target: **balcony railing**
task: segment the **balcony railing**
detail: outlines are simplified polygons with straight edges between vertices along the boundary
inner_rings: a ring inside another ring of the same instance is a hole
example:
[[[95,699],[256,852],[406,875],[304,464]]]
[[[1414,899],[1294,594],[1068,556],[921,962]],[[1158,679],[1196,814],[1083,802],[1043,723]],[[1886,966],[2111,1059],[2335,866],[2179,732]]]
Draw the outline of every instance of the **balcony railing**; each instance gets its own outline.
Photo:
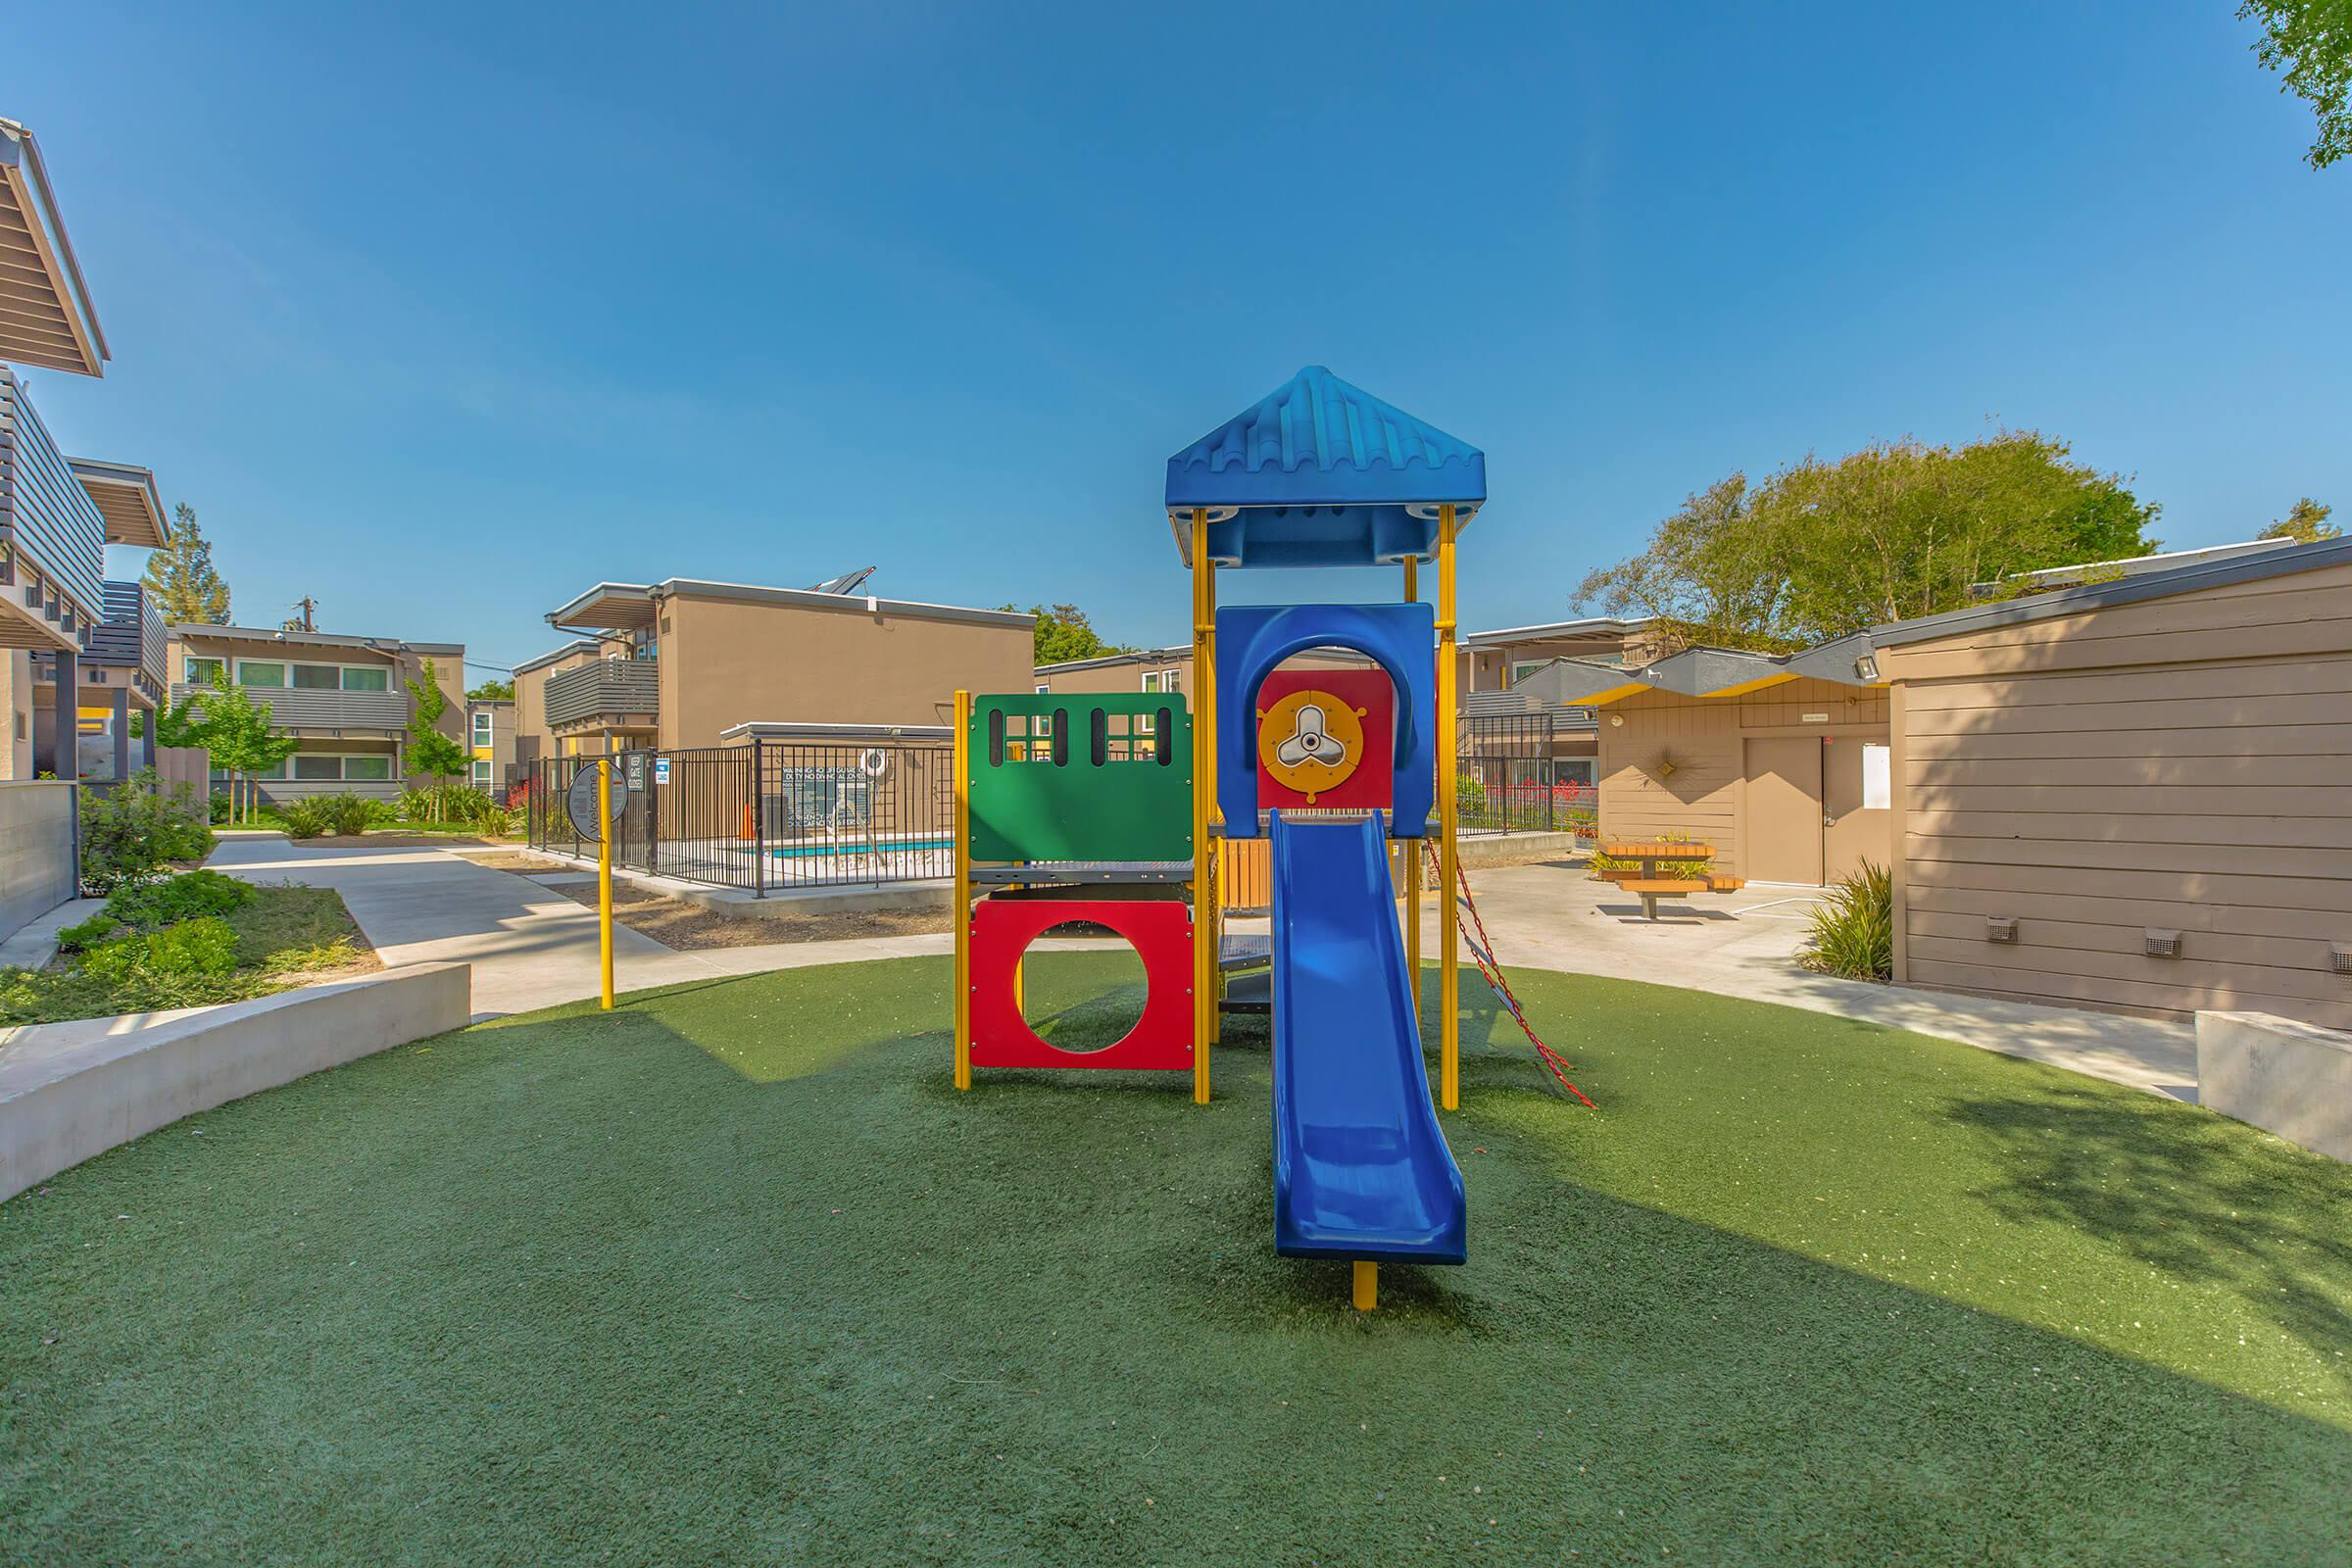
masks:
[[[279,730],[362,730],[384,732],[405,730],[410,717],[410,703],[406,692],[363,692],[282,688],[247,687],[248,696],[256,703],[270,706],[272,727]],[[209,687],[176,681],[170,690],[173,704],[183,703],[192,695],[200,697]]]
[[[103,596],[101,581],[105,521],[31,406],[23,383],[0,367],[0,582],[8,604],[61,633],[59,642],[70,645],[82,627],[101,618]]]
[[[545,690],[546,721],[551,728],[623,717],[653,718],[658,712],[658,660],[610,658],[562,671],[550,677]]]
[[[81,658],[84,662],[133,670],[133,680],[151,699],[160,697],[166,685],[166,631],[163,618],[140,582],[109,580],[104,585],[104,617],[93,628]]]

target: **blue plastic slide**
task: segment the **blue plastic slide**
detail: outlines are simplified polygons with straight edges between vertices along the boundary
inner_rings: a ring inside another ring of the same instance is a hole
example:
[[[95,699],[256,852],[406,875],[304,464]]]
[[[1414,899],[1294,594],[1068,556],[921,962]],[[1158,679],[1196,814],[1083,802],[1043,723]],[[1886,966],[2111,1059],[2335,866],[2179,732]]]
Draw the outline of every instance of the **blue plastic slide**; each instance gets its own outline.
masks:
[[[1466,1259],[1466,1200],[1463,1179],[1447,1149],[1431,1102],[1380,820],[1290,823],[1277,810],[1271,827],[1274,1053],[1274,1162],[1277,1252],[1284,1255],[1460,1265]]]

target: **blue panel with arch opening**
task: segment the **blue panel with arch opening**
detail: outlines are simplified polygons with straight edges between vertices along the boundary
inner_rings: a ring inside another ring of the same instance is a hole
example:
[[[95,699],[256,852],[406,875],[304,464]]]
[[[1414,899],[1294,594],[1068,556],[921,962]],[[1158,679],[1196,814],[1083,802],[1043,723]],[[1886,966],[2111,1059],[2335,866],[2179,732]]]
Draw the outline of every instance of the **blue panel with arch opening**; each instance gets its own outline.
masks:
[[[1396,691],[1393,787],[1393,837],[1426,838],[1434,792],[1435,755],[1433,722],[1436,676],[1434,609],[1425,602],[1382,605],[1236,606],[1217,611],[1217,788],[1226,838],[1254,838],[1260,835],[1257,794],[1255,697],[1266,676],[1286,659],[1310,649],[1336,647],[1363,654],[1387,672]]]

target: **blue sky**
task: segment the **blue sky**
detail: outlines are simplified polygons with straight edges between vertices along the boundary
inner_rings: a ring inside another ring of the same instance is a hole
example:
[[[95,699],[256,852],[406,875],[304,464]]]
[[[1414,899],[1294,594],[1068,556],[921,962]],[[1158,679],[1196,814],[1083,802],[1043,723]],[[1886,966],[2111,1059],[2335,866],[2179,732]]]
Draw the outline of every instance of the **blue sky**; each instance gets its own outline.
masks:
[[[512,662],[555,642],[540,615],[592,581],[684,575],[798,585],[872,564],[879,593],[963,603],[1075,601],[1123,641],[1181,640],[1188,593],[1157,505],[1166,456],[1313,362],[1487,449],[1493,501],[1463,547],[1463,620],[1474,627],[1561,617],[1585,569],[1627,554],[1689,492],[1724,474],[1903,435],[1962,440],[2003,423],[2043,428],[2160,503],[2172,547],[2245,537],[2306,492],[2352,511],[2352,170],[2308,171],[2309,112],[2256,66],[2229,0],[1993,7],[627,7],[21,6],[0,62],[0,111],[39,133],[116,357],[104,382],[36,372],[33,395],[67,450],[152,465],[170,501],[196,505],[244,620],[271,624],[309,592],[328,629],[466,641],[476,662]],[[1232,598],[1369,597],[1388,583],[1235,577]]]

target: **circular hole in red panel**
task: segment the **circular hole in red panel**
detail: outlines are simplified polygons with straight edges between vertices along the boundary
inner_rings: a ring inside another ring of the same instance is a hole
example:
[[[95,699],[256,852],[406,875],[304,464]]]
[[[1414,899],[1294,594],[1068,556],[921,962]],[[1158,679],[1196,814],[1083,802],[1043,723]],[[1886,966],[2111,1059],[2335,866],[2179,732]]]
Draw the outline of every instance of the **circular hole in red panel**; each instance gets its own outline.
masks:
[[[1030,1030],[1054,1049],[1075,1054],[1090,1054],[1112,1048],[1132,1032],[1142,1017],[1148,995],[1146,971],[1140,955],[1122,936],[1090,922],[1067,921],[1046,929],[1023,951],[1021,1013]],[[1080,939],[1083,948],[1041,950],[1037,942],[1066,938]]]

